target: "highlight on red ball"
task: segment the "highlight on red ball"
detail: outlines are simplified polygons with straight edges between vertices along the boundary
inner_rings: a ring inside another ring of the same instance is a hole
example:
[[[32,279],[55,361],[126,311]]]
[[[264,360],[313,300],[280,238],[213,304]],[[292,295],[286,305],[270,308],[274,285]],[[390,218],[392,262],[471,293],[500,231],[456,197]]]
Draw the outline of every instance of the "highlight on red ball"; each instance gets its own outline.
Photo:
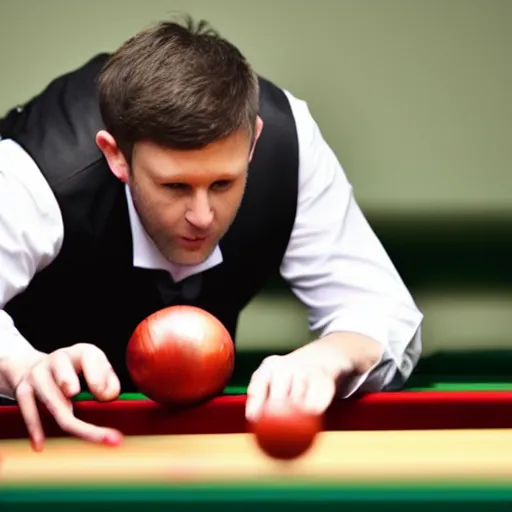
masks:
[[[231,379],[234,369],[235,354],[234,343],[228,330],[214,315],[200,308],[184,305],[168,307],[151,314],[136,327],[128,343],[126,354],[126,364],[133,382],[141,393],[157,403],[168,406],[189,406],[199,404],[222,393]]]

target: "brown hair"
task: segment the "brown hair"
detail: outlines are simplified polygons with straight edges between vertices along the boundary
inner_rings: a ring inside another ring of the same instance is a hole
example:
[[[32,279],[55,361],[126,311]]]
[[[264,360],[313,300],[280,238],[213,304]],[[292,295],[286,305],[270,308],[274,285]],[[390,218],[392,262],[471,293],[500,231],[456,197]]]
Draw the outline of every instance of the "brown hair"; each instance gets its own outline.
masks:
[[[125,157],[130,161],[134,144],[138,141],[147,140],[171,149],[198,149],[242,129],[246,129],[252,138],[258,110],[259,89],[257,77],[248,62],[237,48],[221,37],[203,21],[194,26],[193,20],[187,16],[185,24],[162,22],[143,30],[127,41],[107,60],[99,79],[99,99],[101,112],[106,129],[112,134]]]

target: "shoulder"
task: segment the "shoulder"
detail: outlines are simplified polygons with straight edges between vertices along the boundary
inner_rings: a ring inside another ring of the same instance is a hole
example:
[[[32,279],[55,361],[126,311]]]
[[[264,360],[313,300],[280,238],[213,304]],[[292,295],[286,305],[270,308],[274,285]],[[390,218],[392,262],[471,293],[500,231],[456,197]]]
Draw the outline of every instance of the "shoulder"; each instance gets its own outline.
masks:
[[[0,219],[0,260],[16,275],[21,278],[19,274],[28,271],[30,275],[50,262],[60,250],[63,240],[63,220],[57,200],[35,163],[28,153],[14,141],[4,138],[0,143]]]
[[[276,109],[286,113],[292,116],[296,123],[310,122],[312,119],[307,103],[293,94],[288,90],[277,85],[266,78],[258,76],[260,91],[260,108],[263,115],[270,109]]]
[[[289,103],[290,107],[295,123],[300,147],[304,149],[310,146],[315,140],[317,138],[316,142],[318,142],[318,137],[321,136],[320,130],[311,112],[307,101],[301,99],[294,95],[288,90],[284,89],[283,91]]]
[[[4,193],[8,190],[10,194],[14,194],[16,198],[23,202],[31,201],[42,211],[47,212],[53,212],[58,211],[58,204],[46,180],[43,176],[36,163],[26,150],[16,142],[10,139],[0,139],[0,175],[2,179]]]
[[[325,143],[318,125],[313,117],[307,102],[286,89],[278,86],[264,78],[259,77],[260,87],[260,115],[264,123],[264,132],[270,133],[274,144],[281,141],[283,137],[289,140],[293,138],[296,152],[300,155],[299,160],[307,170],[311,167],[311,155],[320,148],[324,150]]]
[[[318,122],[312,112],[307,101],[296,96],[288,90],[283,90],[289,103],[296,127],[299,158],[299,195],[303,198],[310,197],[310,191],[313,195],[323,193],[330,187],[335,187],[340,197],[347,198],[351,191],[352,187],[338,156],[326,139]]]

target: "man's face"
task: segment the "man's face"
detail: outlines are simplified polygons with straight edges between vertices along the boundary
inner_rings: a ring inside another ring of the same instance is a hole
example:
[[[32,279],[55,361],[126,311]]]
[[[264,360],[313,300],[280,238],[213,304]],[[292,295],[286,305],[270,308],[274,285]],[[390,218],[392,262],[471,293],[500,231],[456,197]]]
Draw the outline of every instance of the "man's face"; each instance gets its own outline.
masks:
[[[166,149],[149,142],[140,142],[135,145],[132,157],[131,171],[128,181],[135,208],[145,229],[161,253],[171,262],[182,265],[196,265],[208,258],[221,238],[225,234],[235,217],[244,193],[251,150],[251,140],[246,132],[240,131],[223,140],[215,142],[202,149],[182,151]]]

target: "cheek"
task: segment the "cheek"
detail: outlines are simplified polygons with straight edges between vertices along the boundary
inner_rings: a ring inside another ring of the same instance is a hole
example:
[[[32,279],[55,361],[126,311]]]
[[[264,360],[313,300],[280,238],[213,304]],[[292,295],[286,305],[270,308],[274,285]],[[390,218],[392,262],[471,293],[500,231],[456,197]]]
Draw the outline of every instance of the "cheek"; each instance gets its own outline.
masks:
[[[163,201],[159,203],[153,203],[152,207],[153,211],[153,215],[159,225],[168,231],[172,231],[173,228],[182,223],[185,217],[185,211],[180,201]]]
[[[236,183],[234,187],[230,190],[232,197],[232,202],[235,206],[239,204],[241,201],[245,191],[246,184],[246,180],[240,180],[240,181]]]
[[[234,187],[227,192],[226,193],[215,196],[214,201],[216,215],[220,221],[232,219],[231,218],[236,214],[243,196],[244,185]]]
[[[183,215],[183,206],[181,201],[172,200],[165,194],[163,194],[159,191],[152,191],[139,188],[132,192],[134,203],[143,223],[148,224],[154,229],[167,231],[178,223]]]

